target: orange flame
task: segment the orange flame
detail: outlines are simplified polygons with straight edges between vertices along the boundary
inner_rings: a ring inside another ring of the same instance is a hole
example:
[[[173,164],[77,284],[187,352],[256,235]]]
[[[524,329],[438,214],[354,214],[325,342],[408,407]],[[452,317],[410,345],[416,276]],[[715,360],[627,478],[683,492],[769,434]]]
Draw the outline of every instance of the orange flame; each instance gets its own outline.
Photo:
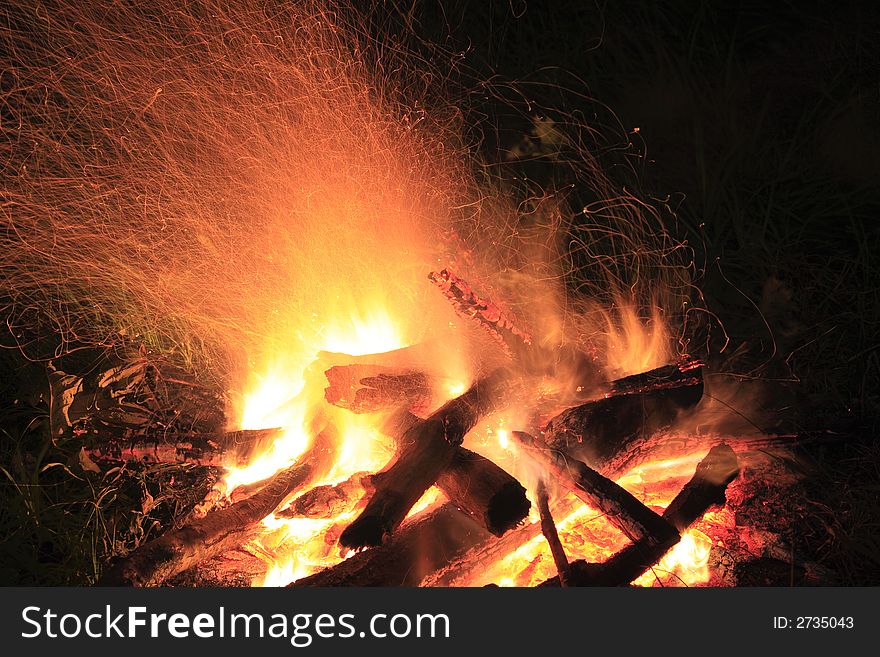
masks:
[[[594,563],[602,562],[627,545],[630,541],[601,514],[569,494],[560,500],[575,509],[556,521],[559,536],[569,561],[581,559]],[[477,586],[493,583],[503,586],[534,586],[555,576],[557,572],[547,542],[541,533],[537,533],[534,537],[513,549],[489,567],[454,580],[456,585]],[[708,566],[712,540],[700,530],[693,528],[684,533],[679,543],[655,566],[632,583],[639,586],[652,586],[659,583],[665,586],[697,585],[709,582],[711,573]],[[696,452],[685,457],[648,462],[633,469],[617,481],[646,503],[658,510],[665,508],[693,473],[695,465],[703,456],[704,452]],[[539,523],[538,512],[533,508],[529,518],[530,523]]]

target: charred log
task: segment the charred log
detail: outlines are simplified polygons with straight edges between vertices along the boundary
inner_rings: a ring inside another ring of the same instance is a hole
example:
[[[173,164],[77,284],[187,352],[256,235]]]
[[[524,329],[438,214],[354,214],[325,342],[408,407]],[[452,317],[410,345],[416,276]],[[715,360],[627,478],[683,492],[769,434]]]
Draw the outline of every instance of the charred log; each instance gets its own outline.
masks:
[[[447,565],[426,580],[425,585],[434,586],[453,586],[464,581],[469,581],[470,574],[489,568],[494,563],[520,545],[540,534],[541,529],[538,523],[528,523],[509,532],[498,541],[489,541],[476,545],[456,561]],[[661,457],[691,452],[702,443],[693,444],[689,440],[684,446],[673,441],[671,451],[667,453],[663,451],[668,442],[664,436],[656,436],[642,442],[641,460],[652,458],[655,453],[662,453]],[[630,460],[619,454],[619,458],[610,461],[600,473],[604,476],[616,478],[625,473],[630,465]],[[557,517],[567,516],[575,510],[576,506],[569,497],[552,501],[552,510]],[[763,437],[747,443],[763,446],[767,440]],[[581,562],[572,562],[572,568],[578,569],[583,567]],[[685,452],[674,450],[687,447]]]
[[[739,475],[738,460],[733,450],[728,445],[720,445],[711,449],[707,455],[698,465],[693,477],[673,500],[663,514],[663,518],[679,532],[683,532],[713,506],[724,504],[726,487]],[[666,541],[652,544],[644,539],[631,544],[601,564],[594,564],[578,561],[571,564],[569,583],[576,586],[622,586],[630,583],[662,558],[664,554],[678,542],[678,538],[671,538]],[[540,586],[559,586],[559,577],[544,581]]]
[[[398,527],[412,507],[429,487],[435,483],[442,472],[452,463],[456,448],[461,444],[466,434],[480,419],[506,401],[511,383],[511,373],[502,369],[479,381],[461,396],[450,401],[429,417],[407,430],[399,442],[399,449],[394,459],[385,469],[370,478],[371,493],[365,509],[355,521],[344,530],[339,543],[344,547],[356,549],[380,545],[386,536]]]
[[[462,447],[456,447],[451,464],[437,477],[436,484],[446,497],[460,509],[472,517],[491,533],[499,537],[520,523],[527,517],[531,504],[526,495],[526,490],[515,478],[489,459]],[[400,443],[407,431],[419,423],[421,419],[405,411],[393,415],[387,420],[383,428],[384,432]]]
[[[548,543],[557,571],[560,584],[563,588],[568,586],[570,567],[563,547],[558,535],[557,529],[549,507],[549,500],[544,481],[540,480],[536,492],[536,502],[539,510],[541,530]]]
[[[588,353],[569,345],[546,347],[538,344],[509,311],[496,302],[481,295],[466,281],[448,269],[429,273],[429,280],[436,285],[451,303],[457,314],[473,322],[489,334],[502,348],[518,367],[531,374],[550,375],[572,383],[572,389],[583,387],[591,388],[601,381],[601,375],[595,350],[589,348]]]
[[[476,520],[492,534],[499,537],[520,523],[527,517],[531,504],[526,495],[526,490],[514,477],[490,460],[472,451],[459,447],[455,452],[451,463],[438,477],[436,484],[452,503]]]
[[[459,556],[472,546],[489,538],[489,534],[452,504],[447,503],[435,509],[408,519],[384,545],[365,550],[327,569],[293,583],[291,587],[408,586],[417,586],[428,575]]]
[[[325,374],[328,384],[325,390],[325,399],[331,404],[350,410],[355,413],[368,413],[406,404],[411,407],[419,408],[428,404],[432,393],[433,385],[429,376],[423,372],[398,369],[373,365],[351,364],[342,366],[334,366],[326,370]]]
[[[466,585],[473,581],[475,574],[489,569],[501,559],[519,547],[542,533],[541,523],[526,522],[526,523],[510,531],[501,538],[495,539],[488,535],[487,540],[476,542],[470,549],[455,560],[445,565],[422,581],[422,586],[439,587]],[[558,517],[564,517],[573,512],[578,505],[569,498],[552,501],[552,511]]]
[[[687,376],[669,384],[672,375],[667,375],[663,385],[648,387],[590,402],[568,409],[549,421],[542,432],[544,442],[551,447],[562,449],[591,467],[600,471],[619,454],[627,452],[631,444],[648,437],[671,425],[683,411],[693,408],[703,396],[702,366],[696,365],[686,370]],[[625,390],[631,384],[621,384]]]
[[[699,384],[702,380],[702,363],[694,359],[685,358],[677,363],[669,364],[649,371],[628,376],[612,381],[610,387],[610,395],[620,395],[641,393],[663,389],[685,387]]]
[[[632,541],[643,540],[650,544],[662,544],[669,540],[678,540],[678,532],[664,519],[615,482],[605,477],[559,448],[549,448],[524,432],[512,432],[530,455],[547,468],[560,484],[572,492],[583,502],[599,510]]]
[[[312,448],[293,465],[277,473],[257,492],[248,498],[224,508],[211,511],[201,518],[182,528],[173,530],[139,548],[107,570],[98,585],[144,587],[155,586],[200,562],[239,545],[257,523],[277,508],[299,488],[323,471],[330,462],[332,438],[323,431],[316,439]]]
[[[191,434],[182,436],[139,434],[124,430],[123,436],[113,434],[118,432],[105,431],[96,436],[87,436],[84,452],[94,462],[138,462],[152,464],[185,463],[202,466],[245,466],[251,447],[273,438],[281,433],[281,429],[262,429],[237,431],[216,435]]]
[[[362,480],[369,475],[364,472],[353,474],[349,479],[334,485],[324,485],[318,486],[304,493],[292,501],[289,506],[276,512],[276,516],[284,518],[333,518],[344,512],[350,511],[356,507],[364,491]]]
[[[515,356],[525,348],[532,344],[532,337],[519,326],[515,318],[504,308],[492,301],[479,295],[469,284],[448,269],[443,269],[438,272],[430,272],[428,279],[436,285],[451,303],[457,314],[474,322],[488,333],[508,354]]]
[[[669,505],[663,514],[665,519],[681,533],[702,516],[711,506],[722,506],[726,500],[726,488],[739,474],[739,464],[736,454],[730,446],[723,444],[712,448],[698,465],[694,475]]]

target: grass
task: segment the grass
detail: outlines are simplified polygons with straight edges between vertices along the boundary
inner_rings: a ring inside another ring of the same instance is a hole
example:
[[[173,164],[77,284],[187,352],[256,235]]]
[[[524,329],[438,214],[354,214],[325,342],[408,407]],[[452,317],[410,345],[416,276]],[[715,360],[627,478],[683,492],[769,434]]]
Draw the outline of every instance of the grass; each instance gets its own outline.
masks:
[[[802,500],[797,502],[805,511],[803,517],[796,525],[791,540],[796,550],[809,555],[818,563],[834,572],[842,585],[876,585],[880,580],[880,505],[877,501],[880,477],[880,447],[865,441],[844,441],[811,450],[807,455],[811,467]]]
[[[115,535],[107,516],[112,510],[110,502],[120,494],[120,480],[118,476],[101,477],[82,471],[76,462],[76,453],[63,442],[53,441],[48,431],[48,409],[41,400],[13,394],[11,390],[5,390],[0,435],[0,489],[0,534],[3,538],[0,565],[0,581],[9,584],[36,585],[62,585],[90,583],[98,575],[104,555]],[[7,366],[11,365],[10,353],[1,352]]]
[[[26,362],[17,350],[0,349],[0,370],[4,371],[0,388],[0,556],[0,582],[4,585],[87,585],[96,582],[110,555],[127,552],[147,540],[206,492],[204,478],[197,469],[186,466],[165,466],[149,468],[115,468],[97,473],[84,468],[80,462],[80,442],[71,437],[53,438],[50,433],[47,385],[43,365]],[[11,337],[4,332],[2,344],[9,344]]]

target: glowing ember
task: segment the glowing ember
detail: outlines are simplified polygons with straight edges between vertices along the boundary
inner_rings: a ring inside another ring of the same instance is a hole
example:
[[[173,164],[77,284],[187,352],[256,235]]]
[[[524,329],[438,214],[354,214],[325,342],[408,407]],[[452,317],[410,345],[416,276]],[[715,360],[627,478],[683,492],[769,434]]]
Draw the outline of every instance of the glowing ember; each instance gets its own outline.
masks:
[[[712,542],[708,536],[696,529],[690,529],[682,535],[680,542],[654,567],[637,579],[633,583],[640,586],[651,586],[655,584],[691,586],[707,582],[710,576],[708,565]]]
[[[555,522],[569,561],[581,559],[594,563],[603,562],[630,543],[629,539],[609,523],[606,518],[570,494],[560,501],[575,509]],[[455,584],[465,586],[482,586],[493,582],[501,586],[534,586],[557,575],[547,542],[540,532],[500,558],[489,569],[455,580]],[[681,541],[654,567],[632,583],[639,586],[652,586],[659,583],[666,586],[699,585],[711,580],[708,564],[712,541],[706,534],[696,529],[684,532]],[[659,511],[666,507],[694,471],[694,467],[704,454],[700,452],[678,458],[653,461],[642,464],[618,479],[618,483],[623,484],[640,499],[650,499],[650,504]],[[537,510],[533,508],[529,518],[530,523],[539,523]]]

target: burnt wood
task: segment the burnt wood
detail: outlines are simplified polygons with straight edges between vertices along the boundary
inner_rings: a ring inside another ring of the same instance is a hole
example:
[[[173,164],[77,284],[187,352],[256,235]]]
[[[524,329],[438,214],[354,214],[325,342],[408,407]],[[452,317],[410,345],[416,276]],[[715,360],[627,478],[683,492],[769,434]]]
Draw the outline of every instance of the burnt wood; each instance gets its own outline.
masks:
[[[152,433],[142,434],[108,428],[95,435],[87,436],[83,452],[96,463],[139,462],[149,464],[185,463],[202,466],[245,466],[252,447],[273,439],[282,433],[281,429],[242,430],[217,434],[196,434]]]
[[[276,509],[299,488],[320,474],[329,464],[332,458],[333,431],[325,430],[316,437],[314,445],[293,465],[277,473],[258,491],[246,499],[221,509],[217,509],[181,528],[172,530],[140,547],[108,569],[99,580],[98,585],[144,587],[156,586],[200,562],[239,545],[257,523]]]
[[[512,432],[514,436],[525,449],[526,453],[543,465],[556,481],[576,495],[580,500],[605,514],[609,521],[633,541],[645,540],[649,543],[660,544],[672,539],[678,540],[678,532],[664,519],[615,482],[605,477],[559,448],[552,448],[537,441],[531,436],[523,432]]]
[[[385,544],[364,550],[331,567],[292,583],[290,587],[417,586],[428,575],[458,557],[474,545],[485,541],[491,536],[472,519],[460,511],[451,502],[407,519]]]
[[[358,518],[341,533],[340,543],[344,548],[357,549],[380,545],[386,537],[400,525],[411,508],[452,462],[455,452],[470,429],[483,417],[509,400],[512,375],[508,370],[500,369],[476,383],[464,394],[448,402],[429,417],[408,429],[400,439],[397,454],[384,469],[370,478],[371,493],[365,508]]]
[[[600,471],[617,456],[628,451],[629,446],[672,425],[682,412],[691,409],[701,400],[703,393],[702,367],[698,364],[683,371],[679,380],[670,380],[673,376],[668,374],[661,385],[636,387],[634,391],[613,393],[608,397],[567,409],[549,421],[541,433],[542,440],[549,446],[562,449],[590,467]],[[619,386],[623,391],[632,389],[631,383],[624,383]]]
[[[437,477],[436,484],[446,497],[460,509],[472,517],[491,533],[499,537],[522,522],[527,517],[531,504],[527,497],[525,488],[510,474],[486,457],[461,447],[456,447],[450,465]],[[384,424],[382,431],[399,442],[409,429],[416,425],[421,419],[406,410],[392,415]]]
[[[540,517],[541,530],[548,543],[557,571],[560,584],[563,588],[567,586],[570,575],[570,566],[559,536],[549,505],[549,499],[544,481],[540,480],[537,486],[536,493],[536,501]]]
[[[333,518],[344,512],[350,511],[355,508],[362,496],[364,489],[362,480],[369,475],[363,471],[353,475],[346,480],[334,485],[323,485],[313,488],[294,499],[287,507],[276,512],[276,516],[284,518]]]
[[[511,475],[488,458],[459,446],[455,451],[452,461],[446,469],[438,476],[436,484],[451,502],[478,522],[492,534],[499,537],[522,522],[528,515],[531,505],[527,497],[525,488]]]
[[[328,385],[325,389],[325,398],[328,403],[350,410],[355,413],[366,413],[375,412],[405,404],[417,408],[426,406],[429,402],[435,385],[430,376],[423,372],[366,364],[350,364],[330,367],[324,372]]]
[[[663,514],[663,518],[679,532],[683,532],[713,506],[724,504],[726,487],[739,475],[739,467],[736,455],[728,445],[719,445],[712,448],[707,455],[698,465],[694,475],[673,500]],[[664,554],[678,542],[678,537],[659,543],[652,543],[644,539],[629,545],[601,564],[592,564],[581,560],[572,563],[568,583],[573,586],[621,586],[629,584],[662,558]],[[544,581],[540,586],[560,586],[559,577]]]
[[[424,584],[428,586],[452,586],[472,580],[472,574],[487,568],[519,546],[541,533],[540,523],[526,523],[510,531],[500,539],[476,544],[458,559],[442,568],[427,578]],[[653,458],[668,458],[678,454],[693,452],[706,438],[689,438],[684,441],[672,440],[660,433],[639,441],[636,455],[622,452],[608,462],[599,472],[605,477],[614,478],[622,476],[634,465]],[[571,498],[558,498],[551,501],[551,507],[556,517],[565,517],[574,511],[577,505]],[[778,439],[770,439],[763,436],[740,441],[737,446],[761,448],[778,444]],[[782,444],[788,444],[790,438],[784,438]]]

